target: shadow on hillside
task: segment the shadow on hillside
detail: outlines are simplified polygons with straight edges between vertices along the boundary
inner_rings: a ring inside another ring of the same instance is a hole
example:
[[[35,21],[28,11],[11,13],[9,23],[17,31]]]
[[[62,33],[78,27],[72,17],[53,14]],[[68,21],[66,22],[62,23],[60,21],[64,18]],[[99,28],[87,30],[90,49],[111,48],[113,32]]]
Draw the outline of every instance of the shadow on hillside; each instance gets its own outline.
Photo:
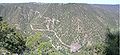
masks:
[[[107,36],[106,42],[108,46],[106,48],[106,55],[119,55],[119,43],[120,45],[119,40],[119,33],[120,35],[119,31],[115,31],[111,32],[110,29],[107,29],[107,31],[108,31],[106,36]]]

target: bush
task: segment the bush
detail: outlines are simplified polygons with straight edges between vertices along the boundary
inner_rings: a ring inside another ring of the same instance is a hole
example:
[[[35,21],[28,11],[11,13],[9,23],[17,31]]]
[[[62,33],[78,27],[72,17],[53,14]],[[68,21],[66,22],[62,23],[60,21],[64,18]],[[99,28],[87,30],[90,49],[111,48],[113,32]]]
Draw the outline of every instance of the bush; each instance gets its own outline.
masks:
[[[26,42],[25,42],[23,37],[19,32],[14,29],[16,28],[10,27],[7,23],[7,22],[2,21],[1,16],[0,19],[1,20],[0,23],[0,47],[7,49],[8,51],[12,53],[16,53],[20,54],[23,53],[23,50],[24,52],[27,47],[25,45]]]
[[[113,32],[111,29],[107,29],[107,36],[106,34],[107,38],[107,42],[106,40],[108,47],[106,49],[106,55],[119,55],[119,33],[120,35],[119,30],[115,30],[114,28]]]

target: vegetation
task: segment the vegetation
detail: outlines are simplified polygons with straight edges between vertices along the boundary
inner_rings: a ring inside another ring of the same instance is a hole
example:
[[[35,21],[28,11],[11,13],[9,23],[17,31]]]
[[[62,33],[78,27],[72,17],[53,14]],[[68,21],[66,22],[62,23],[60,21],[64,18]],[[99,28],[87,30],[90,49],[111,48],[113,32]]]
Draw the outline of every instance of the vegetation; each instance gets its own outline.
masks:
[[[6,23],[8,22],[4,22],[1,16],[0,19],[0,47],[2,47],[6,49],[12,53],[19,53],[17,54],[23,53],[23,50],[24,52],[27,47],[25,46],[25,42],[23,36],[15,30],[15,28],[8,27],[10,26]]]
[[[13,27],[10,27],[8,23],[7,25],[7,22],[4,22],[1,16],[0,18],[0,53],[1,55],[1,51],[4,50],[9,51],[7,52],[14,53],[28,55],[71,55],[69,54],[64,50],[63,49],[61,50],[57,50],[54,48],[53,47],[51,42],[49,41],[51,40],[44,40],[44,37],[43,39],[41,35],[43,34],[41,32],[37,32],[33,35],[28,36],[30,37],[25,38],[25,36],[24,36],[18,31]],[[105,44],[101,43],[96,43],[92,45],[92,46],[87,49],[84,50],[86,51],[82,50],[81,49],[81,54],[84,55],[84,54],[89,55],[89,54],[92,55],[96,54],[99,55],[119,55],[119,43],[120,45],[119,40],[120,40],[119,37],[119,30],[113,29],[113,30],[108,28],[107,31],[106,38],[106,42]],[[90,52],[91,53],[86,53],[86,52]]]
[[[104,54],[111,55],[115,55],[118,49],[116,46],[117,46],[117,38],[114,39],[113,37],[112,38],[107,35],[107,38],[105,36],[106,29],[105,31],[106,25],[107,25],[114,28],[115,27],[117,27],[119,18],[118,16],[119,14],[118,13],[119,5],[100,5],[92,4],[94,5],[84,4],[76,4],[72,3],[64,4],[53,4],[35,3],[24,3],[20,4],[0,4],[0,15],[6,16],[6,18],[3,18],[9,23],[4,22],[2,18],[1,20],[0,18],[1,25],[0,23],[0,27],[2,27],[0,30],[0,53],[2,50],[6,50],[12,53],[22,54],[24,51],[24,55],[48,55],[58,55],[56,54],[63,55],[87,55],[106,55]],[[56,39],[56,36],[60,37],[62,41],[66,44],[70,45],[73,42],[79,42],[79,44],[84,47],[82,47],[77,51],[79,52],[72,53],[68,50],[71,50],[65,46],[62,45],[58,39]],[[46,40],[48,36],[51,37],[51,41],[50,43],[49,38]],[[39,29],[42,33],[38,32],[35,31]],[[33,26],[34,32],[30,26],[31,25]],[[58,49],[53,48],[53,44]],[[11,26],[14,25],[16,26],[16,30],[14,27]],[[105,39],[106,38],[107,39],[106,42],[104,45]],[[110,31],[112,34],[113,36],[113,33],[115,34],[115,32],[112,32]],[[115,53],[113,54],[109,54],[113,52]],[[56,33],[55,35],[53,32],[53,31]],[[88,36],[85,35],[88,34]],[[2,55],[1,52],[0,55]],[[14,49],[17,48],[19,49]],[[44,35],[44,39],[43,37]]]
[[[108,32],[106,36],[107,36],[107,41],[106,42],[108,46],[106,49],[106,55],[119,55],[119,43],[120,45],[119,41],[120,39],[119,38],[119,34],[120,34],[118,29],[110,30],[112,29],[107,29]]]
[[[49,40],[45,41],[42,41],[41,33],[40,32],[36,32],[38,33],[35,33],[35,35],[33,35],[27,38],[26,40],[27,42],[26,41],[26,46],[28,46],[30,50],[29,51],[29,55],[38,55],[36,54],[41,55],[63,55],[63,54],[53,48],[51,42]]]
[[[23,38],[26,36],[21,36],[23,35],[19,33],[21,32],[18,32],[15,28],[11,27],[6,23],[8,22],[4,22],[1,16],[0,18],[0,48],[3,50],[2,48],[4,48],[4,50],[6,50],[10,52],[11,53],[23,54],[28,55],[37,55],[35,54],[42,55],[62,55],[62,53],[59,53],[61,52],[55,50],[52,46],[49,40],[47,41],[42,41],[41,35],[43,35],[39,32],[35,33],[35,35],[32,35],[26,38]]]

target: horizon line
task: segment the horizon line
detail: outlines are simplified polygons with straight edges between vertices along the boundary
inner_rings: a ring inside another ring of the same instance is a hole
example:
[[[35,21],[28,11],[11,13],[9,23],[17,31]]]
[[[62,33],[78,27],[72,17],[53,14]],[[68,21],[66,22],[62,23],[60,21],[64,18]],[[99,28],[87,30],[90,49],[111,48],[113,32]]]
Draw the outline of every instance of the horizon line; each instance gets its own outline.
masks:
[[[1,2],[0,3],[12,3],[10,4],[15,3],[56,3],[58,2]],[[84,3],[83,1],[83,4],[104,4],[108,5],[106,4],[110,5],[108,4],[113,5],[111,4],[115,5],[119,5],[119,3]],[[65,2],[63,3],[59,2],[57,3],[59,4],[65,4],[72,3],[76,3],[77,5],[77,2]]]

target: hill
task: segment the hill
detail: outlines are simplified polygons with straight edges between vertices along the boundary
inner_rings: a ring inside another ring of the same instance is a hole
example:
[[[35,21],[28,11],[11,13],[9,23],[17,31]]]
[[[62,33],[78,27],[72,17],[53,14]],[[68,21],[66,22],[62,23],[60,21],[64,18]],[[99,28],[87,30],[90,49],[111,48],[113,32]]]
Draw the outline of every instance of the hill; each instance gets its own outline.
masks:
[[[69,47],[72,43],[76,42],[81,45],[81,49],[79,49],[80,52],[74,53],[72,54],[78,55],[76,54],[83,52],[81,51],[86,51],[85,49],[90,47],[95,46],[99,43],[99,44],[104,43],[105,39],[106,39],[105,35],[106,33],[106,29],[107,27],[114,28],[118,28],[118,25],[120,25],[118,22],[120,20],[119,17],[119,5],[109,5],[87,4],[77,4],[72,3],[64,4],[52,3],[54,4],[48,3],[21,3],[7,4],[1,3],[0,6],[0,16],[6,17],[4,19],[11,25],[16,27],[17,29],[21,31],[26,35],[32,34],[39,31],[43,33],[42,37],[50,37],[52,41],[55,48],[60,48],[57,46],[61,46],[59,47],[66,49],[67,44]],[[93,48],[91,51],[94,50]]]

